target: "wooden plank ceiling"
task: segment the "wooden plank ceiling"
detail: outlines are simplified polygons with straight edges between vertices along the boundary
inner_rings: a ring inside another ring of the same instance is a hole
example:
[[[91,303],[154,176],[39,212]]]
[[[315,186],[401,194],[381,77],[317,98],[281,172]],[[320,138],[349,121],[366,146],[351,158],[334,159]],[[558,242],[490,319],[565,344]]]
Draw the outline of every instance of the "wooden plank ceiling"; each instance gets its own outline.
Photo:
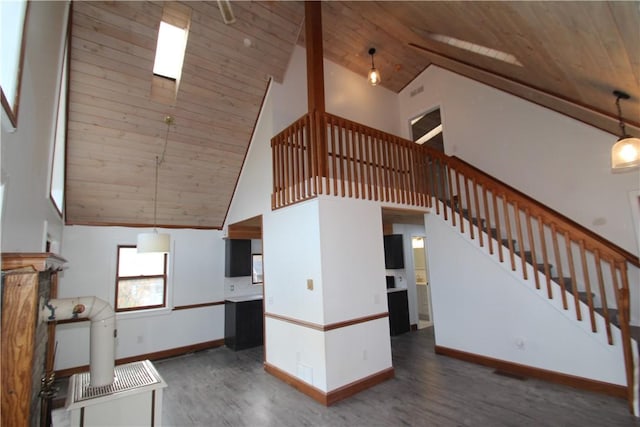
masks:
[[[159,169],[157,225],[209,228],[221,228],[270,76],[281,82],[299,32],[303,8],[299,5],[293,10],[289,5],[241,2],[232,4],[237,23],[225,26],[216,2],[184,2],[191,10],[191,22],[181,79],[175,103],[168,105],[153,100],[150,95],[158,27],[163,13],[163,2],[77,2],[73,2],[66,191],[66,220],[73,224],[110,224],[153,225],[155,156],[161,156],[167,133],[164,117],[171,114],[176,122],[169,130],[165,160]]]
[[[154,158],[162,153],[167,127],[163,120],[168,113],[176,118],[170,129],[165,160],[159,171],[157,224],[161,226],[209,228],[222,227],[269,78],[281,82],[295,43],[302,44],[304,5],[300,2],[231,2],[237,22],[224,25],[216,2],[183,2],[191,11],[191,22],[183,70],[176,101],[170,106],[153,100],[150,96],[157,33],[164,2],[108,2],[73,2],[66,191],[66,220],[68,224],[125,225],[153,225]],[[630,131],[637,136],[640,126],[640,10],[638,2],[323,2],[324,57],[364,76],[370,66],[369,47],[376,47],[375,63],[382,73],[382,86],[397,92],[409,84],[422,70],[433,64],[499,88],[617,134],[613,88],[623,89],[633,97],[621,105]],[[514,55],[523,66],[513,65],[437,41],[436,33]]]

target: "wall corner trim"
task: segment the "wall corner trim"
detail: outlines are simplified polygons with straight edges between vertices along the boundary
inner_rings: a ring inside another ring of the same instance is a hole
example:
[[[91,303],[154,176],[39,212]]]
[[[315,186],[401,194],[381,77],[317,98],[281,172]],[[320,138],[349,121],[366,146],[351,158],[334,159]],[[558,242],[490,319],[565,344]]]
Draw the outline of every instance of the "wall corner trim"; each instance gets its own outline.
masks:
[[[393,367],[388,368],[358,380],[329,392],[325,392],[299,379],[267,362],[263,365],[265,371],[310,397],[322,405],[329,406],[341,400],[345,399],[373,386],[389,379],[394,378],[395,372]]]

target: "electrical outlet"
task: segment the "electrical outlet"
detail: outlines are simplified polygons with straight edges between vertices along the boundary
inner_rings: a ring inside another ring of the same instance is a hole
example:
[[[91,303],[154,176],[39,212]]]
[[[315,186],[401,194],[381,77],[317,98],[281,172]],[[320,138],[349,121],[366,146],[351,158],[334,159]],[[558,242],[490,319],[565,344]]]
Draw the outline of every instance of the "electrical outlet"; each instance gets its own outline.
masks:
[[[138,344],[142,344],[144,341],[144,337],[142,335],[138,335],[137,338],[137,342]]]
[[[307,289],[309,290],[313,290],[314,288],[313,279],[307,279]]]
[[[236,285],[232,284],[230,286],[230,290],[232,293],[235,289],[235,286]]]

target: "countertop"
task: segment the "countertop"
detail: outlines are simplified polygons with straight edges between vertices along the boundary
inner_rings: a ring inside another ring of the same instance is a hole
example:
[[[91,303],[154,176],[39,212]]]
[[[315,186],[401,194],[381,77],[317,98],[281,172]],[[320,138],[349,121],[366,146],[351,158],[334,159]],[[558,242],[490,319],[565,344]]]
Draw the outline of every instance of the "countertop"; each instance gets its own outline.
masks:
[[[239,296],[229,297],[224,300],[226,301],[238,303],[236,302],[244,302],[249,301],[260,300],[264,299],[262,294],[258,294],[256,295],[249,295]]]
[[[403,291],[407,291],[407,289],[405,288],[399,288],[395,287],[397,288],[387,288],[387,293],[390,293]]]

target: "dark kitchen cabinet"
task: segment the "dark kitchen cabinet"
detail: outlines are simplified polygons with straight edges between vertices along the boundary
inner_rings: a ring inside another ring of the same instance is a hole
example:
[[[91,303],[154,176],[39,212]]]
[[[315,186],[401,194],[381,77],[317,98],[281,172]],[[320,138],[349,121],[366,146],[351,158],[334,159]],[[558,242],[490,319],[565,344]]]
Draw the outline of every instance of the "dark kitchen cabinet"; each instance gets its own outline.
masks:
[[[410,329],[407,289],[400,290],[394,289],[387,292],[389,317],[390,333],[392,336],[401,334],[409,331]]]
[[[246,300],[245,296],[237,298],[230,298],[225,301],[225,345],[235,351],[263,345],[263,298]]]
[[[384,235],[384,241],[385,269],[400,269],[404,268],[403,241],[403,236],[400,234],[393,234],[389,235]]]
[[[251,240],[247,239],[227,239],[225,242],[225,277],[234,277],[251,276]]]

